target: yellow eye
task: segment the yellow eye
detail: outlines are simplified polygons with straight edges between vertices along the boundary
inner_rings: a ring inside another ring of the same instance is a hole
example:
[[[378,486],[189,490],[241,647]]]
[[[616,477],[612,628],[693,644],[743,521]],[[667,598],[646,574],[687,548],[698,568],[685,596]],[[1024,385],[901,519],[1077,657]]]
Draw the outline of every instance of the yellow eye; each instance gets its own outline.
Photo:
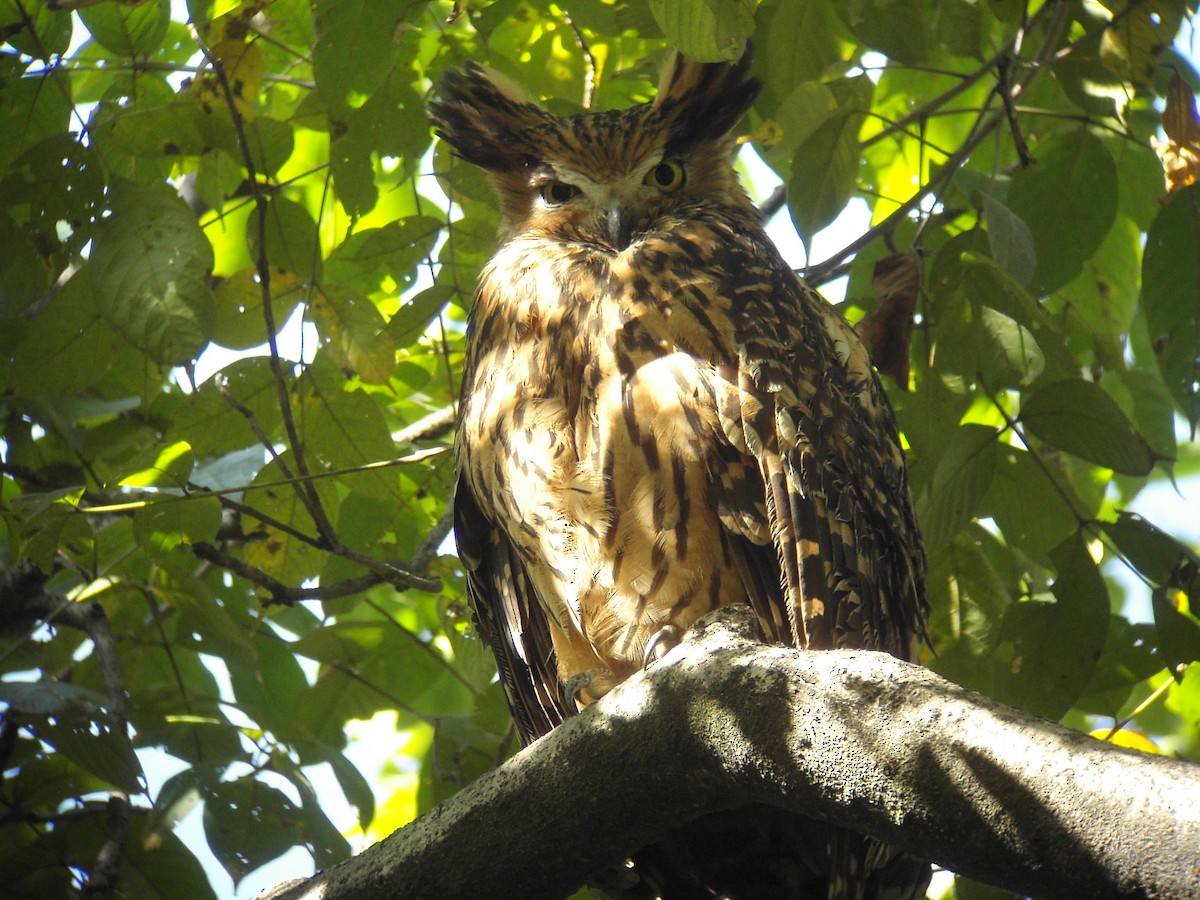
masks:
[[[684,185],[686,178],[683,166],[679,160],[671,159],[663,161],[648,172],[645,179],[645,183],[667,193],[671,193],[678,190]]]
[[[555,181],[549,181],[540,186],[539,193],[542,200],[549,206],[556,207],[564,204],[580,192],[577,187],[563,182]]]

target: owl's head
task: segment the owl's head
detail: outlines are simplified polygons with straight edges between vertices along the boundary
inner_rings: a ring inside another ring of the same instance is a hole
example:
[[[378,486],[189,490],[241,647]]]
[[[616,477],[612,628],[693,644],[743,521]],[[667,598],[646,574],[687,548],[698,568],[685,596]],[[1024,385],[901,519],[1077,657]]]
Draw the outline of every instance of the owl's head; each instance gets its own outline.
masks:
[[[655,100],[625,110],[557,116],[525,97],[517,87],[497,73],[474,64],[445,73],[429,110],[440,135],[462,159],[484,168],[497,192],[501,207],[503,236],[533,233],[582,242],[621,251],[660,218],[679,206],[699,201],[750,207],[733,169],[731,132],[755,99],[761,84],[748,76],[750,52],[737,63],[701,64],[674,54],[665,70]]]

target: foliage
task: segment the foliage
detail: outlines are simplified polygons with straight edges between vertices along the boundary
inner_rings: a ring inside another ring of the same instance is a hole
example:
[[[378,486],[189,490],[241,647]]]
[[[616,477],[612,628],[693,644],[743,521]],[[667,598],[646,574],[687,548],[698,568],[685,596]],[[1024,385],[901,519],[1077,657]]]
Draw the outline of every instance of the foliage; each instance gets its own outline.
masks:
[[[877,312],[875,266],[894,249],[919,251],[922,276],[912,348],[893,390],[931,565],[930,665],[966,686],[1085,729],[1132,725],[1175,753],[1200,755],[1200,676],[1176,668],[1200,657],[1196,553],[1158,524],[1126,511],[1144,487],[1197,473],[1195,448],[1176,444],[1175,416],[1200,421],[1200,187],[1177,178],[1164,196],[1163,168],[1150,146],[1174,70],[1175,158],[1195,159],[1194,69],[1168,46],[1195,5],[1189,0],[1015,3],[1010,0],[696,0],[576,3],[190,0],[184,13],[164,0],[80,3],[77,15],[37,0],[0,0],[0,345],[1,632],[0,879],[15,895],[56,896],[112,882],[127,896],[214,895],[173,826],[201,800],[208,843],[234,881],[296,844],[324,866],[351,852],[307,774],[323,762],[374,837],[435,804],[513,749],[489,654],[473,639],[456,560],[442,553],[453,486],[450,426],[473,282],[494,243],[495,215],[483,178],[435,145],[423,105],[440,72],[473,59],[490,64],[560,110],[621,107],[651,96],[666,45],[708,59],[735,58],[753,35],[764,89],[745,126],[753,148],[787,186],[792,220],[805,243],[855,200],[869,209],[871,229],[805,273],[817,285],[848,273],[844,310],[853,321]],[[376,808],[375,788],[346,757],[346,722],[391,710],[418,770]],[[151,796],[138,751],[161,748],[185,766]],[[304,347],[277,338],[295,316],[309,324]],[[220,349],[254,352],[226,359],[215,377],[195,378]]]

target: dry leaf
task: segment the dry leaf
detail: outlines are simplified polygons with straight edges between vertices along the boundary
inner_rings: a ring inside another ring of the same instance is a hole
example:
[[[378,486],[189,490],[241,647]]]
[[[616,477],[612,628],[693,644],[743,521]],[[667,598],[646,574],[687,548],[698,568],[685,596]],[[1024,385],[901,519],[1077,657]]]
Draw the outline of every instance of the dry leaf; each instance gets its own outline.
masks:
[[[1194,91],[1176,72],[1172,78],[1163,115],[1163,127],[1168,140],[1160,141],[1152,136],[1151,145],[1162,161],[1168,195],[1196,182],[1200,172],[1200,116],[1198,116]]]
[[[920,283],[921,269],[920,255],[916,250],[910,250],[885,257],[874,265],[873,289],[880,301],[878,308],[864,317],[856,326],[856,331],[867,346],[873,363],[879,371],[890,376],[902,390],[909,391],[909,354],[915,306]]]

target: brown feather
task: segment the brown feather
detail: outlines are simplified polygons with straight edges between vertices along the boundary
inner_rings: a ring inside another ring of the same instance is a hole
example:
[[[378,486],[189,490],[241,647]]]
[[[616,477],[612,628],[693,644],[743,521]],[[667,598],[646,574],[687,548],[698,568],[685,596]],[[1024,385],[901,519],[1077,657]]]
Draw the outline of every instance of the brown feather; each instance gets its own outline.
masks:
[[[430,107],[442,135],[461,156],[485,167],[498,191],[503,219],[501,245],[483,273],[470,318],[459,419],[456,530],[480,631],[492,647],[523,741],[533,740],[576,711],[564,685],[584,672],[590,681],[580,703],[597,698],[640,668],[649,641],[667,623],[681,631],[716,605],[749,602],[770,639],[806,648],[869,647],[911,659],[923,631],[925,562],[893,415],[860,340],[836,311],[798,279],[767,238],[731,167],[729,132],[757,94],[747,58],[735,64],[697,64],[675,57],[655,102],[622,112],[552,117],[476,67],[444,77],[442,98]],[[929,869],[873,841],[777,810],[755,808],[708,817],[636,856],[619,889],[629,896],[919,896]]]

